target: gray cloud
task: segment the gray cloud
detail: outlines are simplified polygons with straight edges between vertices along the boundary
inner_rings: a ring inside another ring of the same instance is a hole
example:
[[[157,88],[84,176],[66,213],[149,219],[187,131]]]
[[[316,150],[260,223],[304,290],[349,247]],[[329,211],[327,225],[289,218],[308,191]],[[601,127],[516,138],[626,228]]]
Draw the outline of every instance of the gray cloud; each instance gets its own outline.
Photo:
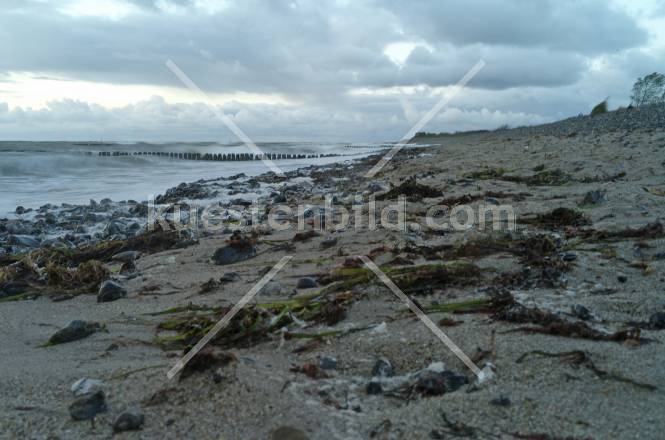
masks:
[[[61,12],[62,2],[6,0],[0,15],[0,40],[10,43],[0,45],[0,83],[9,72],[31,72],[38,78],[182,87],[164,63],[171,58],[208,92],[231,92],[280,93],[303,105],[299,107],[231,104],[225,107],[248,132],[254,130],[258,135],[311,136],[381,138],[400,137],[409,125],[396,97],[350,96],[350,90],[423,85],[428,89],[454,84],[481,58],[488,63],[454,104],[460,108],[432,122],[432,129],[487,128],[503,123],[516,124],[543,121],[580,112],[610,94],[617,103],[624,104],[634,79],[663,65],[664,54],[644,51],[648,35],[633,18],[602,0],[466,0],[405,2],[394,0],[260,2],[256,0],[228,2],[228,6],[212,13],[187,0],[129,0],[138,11],[116,20],[88,16],[72,17]],[[193,135],[213,140],[220,129],[199,106],[170,104],[156,98],[114,109],[68,100],[54,102],[42,110],[0,108],[3,137],[37,135],[40,130],[28,131],[26,123],[55,131],[58,125],[83,136],[93,123],[101,136],[175,136],[193,126]],[[399,66],[383,53],[386,45],[402,41],[422,43]],[[425,93],[406,97],[423,113],[438,98]],[[177,12],[164,10],[163,4],[174,6]]]

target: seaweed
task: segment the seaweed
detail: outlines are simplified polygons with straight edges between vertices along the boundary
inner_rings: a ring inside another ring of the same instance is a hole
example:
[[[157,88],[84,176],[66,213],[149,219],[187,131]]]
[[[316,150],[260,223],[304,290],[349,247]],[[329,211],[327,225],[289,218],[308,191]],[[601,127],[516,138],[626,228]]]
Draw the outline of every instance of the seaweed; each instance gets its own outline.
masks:
[[[615,231],[607,231],[591,229],[578,230],[576,236],[587,241],[602,242],[623,241],[629,239],[653,239],[665,237],[665,229],[660,221],[655,221],[636,229],[628,228]]]
[[[516,363],[521,363],[529,357],[536,355],[549,358],[559,358],[563,362],[576,366],[581,366],[586,368],[592,372],[598,378],[604,380],[612,380],[632,385],[637,388],[652,391],[659,389],[654,385],[633,380],[617,373],[611,373],[597,367],[590,357],[588,353],[578,350],[556,353],[552,353],[539,350],[535,350],[524,353],[516,361]]]
[[[573,180],[571,176],[559,169],[538,171],[533,175],[529,176],[507,175],[507,170],[503,168],[487,168],[487,169],[465,174],[465,177],[480,180],[502,180],[517,183],[522,183],[531,186],[558,186],[563,185]]]
[[[389,200],[398,198],[400,196],[404,196],[410,201],[418,201],[424,198],[432,198],[441,196],[442,194],[441,190],[417,182],[415,177],[410,177],[400,184],[400,185],[392,187],[389,191],[376,197],[376,200]]]
[[[577,210],[563,207],[559,207],[547,213],[538,215],[534,218],[530,219],[524,219],[520,222],[524,223],[552,229],[559,229],[570,226],[576,227],[588,225],[592,222],[583,214]]]

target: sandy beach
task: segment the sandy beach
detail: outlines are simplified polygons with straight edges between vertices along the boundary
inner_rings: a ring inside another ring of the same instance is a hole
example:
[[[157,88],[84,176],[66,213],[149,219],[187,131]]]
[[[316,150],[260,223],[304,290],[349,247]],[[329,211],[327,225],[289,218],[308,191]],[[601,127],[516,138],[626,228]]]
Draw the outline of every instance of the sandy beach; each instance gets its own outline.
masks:
[[[40,249],[2,257],[2,283],[25,282],[21,291],[5,294],[0,305],[0,394],[0,437],[10,439],[126,438],[131,439],[500,439],[657,439],[665,429],[662,407],[665,396],[665,253],[665,129],[647,109],[641,115],[609,114],[596,119],[587,117],[542,127],[417,137],[412,142],[433,146],[404,148],[373,178],[364,177],[381,156],[289,172],[284,179],[269,173],[250,179],[206,181],[195,192],[173,191],[164,204],[212,202],[211,188],[222,192],[260,185],[263,203],[313,208],[301,231],[293,214],[280,218],[290,228],[279,232],[261,220],[248,226],[249,206],[223,228],[159,236],[154,240],[110,238],[60,253]],[[428,208],[463,206],[477,213],[481,206],[509,206],[515,214],[514,231],[502,220],[498,231],[475,224],[464,230],[436,230],[425,223]],[[285,255],[292,258],[185,370],[170,380],[166,372]],[[367,256],[484,372],[482,380],[416,317],[403,302],[356,257]],[[90,421],[71,418],[72,385],[81,378],[98,380],[107,406]],[[57,284],[47,266],[56,256],[70,274],[82,249],[89,249],[85,261],[98,260],[104,276],[86,283]],[[379,223],[375,229],[366,224],[367,201],[374,197],[378,211],[396,202],[404,194],[406,227],[398,230]],[[351,214],[347,227],[310,232],[327,195],[351,213],[362,212],[362,224]],[[53,334],[75,320],[98,323],[100,328],[70,343],[48,343]],[[112,426],[124,410],[144,417],[139,430],[114,434]],[[112,279],[126,292],[107,302],[98,302],[101,281]],[[224,248],[230,248],[245,260],[224,264]],[[137,251],[128,265],[118,252]],[[649,121],[638,127],[624,125],[635,119]]]

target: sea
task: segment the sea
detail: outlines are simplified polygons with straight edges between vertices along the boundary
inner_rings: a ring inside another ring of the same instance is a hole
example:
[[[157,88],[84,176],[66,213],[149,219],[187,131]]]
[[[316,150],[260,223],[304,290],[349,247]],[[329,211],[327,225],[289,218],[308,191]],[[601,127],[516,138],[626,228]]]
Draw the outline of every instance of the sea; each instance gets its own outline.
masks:
[[[180,183],[230,176],[243,173],[249,176],[258,175],[270,171],[262,161],[215,161],[179,159],[155,155],[135,155],[134,152],[149,152],[203,154],[233,154],[250,153],[249,148],[242,144],[194,143],[164,143],[158,144],[140,143],[62,142],[14,142],[2,141],[0,145],[0,217],[15,211],[16,207],[35,208],[47,204],[87,204],[91,199],[98,200],[108,198],[114,201],[130,200],[144,201]],[[268,142],[256,144],[265,154],[304,154],[313,155],[334,154],[339,156],[302,159],[282,159],[274,162],[284,172],[311,165],[321,165],[358,158],[376,151],[380,144],[353,145],[338,143],[310,142]]]

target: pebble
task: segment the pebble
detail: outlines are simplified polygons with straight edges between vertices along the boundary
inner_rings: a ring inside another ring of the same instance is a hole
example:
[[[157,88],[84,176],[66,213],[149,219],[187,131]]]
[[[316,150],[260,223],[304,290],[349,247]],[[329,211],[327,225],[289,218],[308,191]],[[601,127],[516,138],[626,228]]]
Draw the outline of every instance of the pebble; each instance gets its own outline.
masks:
[[[595,205],[603,203],[607,200],[606,192],[601,190],[594,190],[586,193],[582,201],[582,205]]]
[[[260,291],[260,295],[273,296],[277,296],[281,295],[284,289],[280,283],[276,281],[269,281]]]
[[[101,325],[95,322],[88,322],[81,320],[75,320],[70,322],[68,326],[59,330],[51,336],[48,342],[51,345],[66,343],[82,339],[87,337],[102,329]]]
[[[317,281],[313,278],[309,277],[305,277],[299,279],[296,286],[299,289],[304,289],[317,287],[318,285]]]
[[[137,259],[139,258],[140,254],[141,253],[137,251],[133,251],[129,250],[131,251],[127,251],[121,252],[116,254],[111,257],[112,260],[124,263],[132,263]]]
[[[41,241],[31,236],[27,235],[11,235],[8,239],[8,244],[27,247],[33,248],[40,247]]]
[[[126,296],[128,292],[121,285],[112,280],[107,280],[101,283],[97,297],[97,303],[109,302],[117,300]]]
[[[249,246],[241,248],[230,246],[224,247],[216,250],[212,257],[213,262],[218,265],[227,265],[251,259],[257,255],[257,249],[253,246]]]
[[[658,312],[653,314],[652,314],[649,319],[649,324],[652,329],[656,330],[660,330],[665,329],[665,312]]]
[[[93,419],[96,415],[107,411],[107,406],[104,391],[99,390],[94,393],[80,397],[73,402],[69,407],[69,412],[72,419],[80,421]]]
[[[324,239],[320,244],[320,248],[325,249],[333,247],[337,244],[337,238],[335,237],[331,237]]]
[[[376,377],[391,377],[395,374],[394,368],[391,362],[385,358],[381,358],[376,361],[372,369],[372,375]]]
[[[492,405],[496,406],[507,407],[511,405],[511,402],[509,398],[505,396],[500,396],[498,397],[493,399],[488,402]]]
[[[565,253],[562,255],[562,259],[567,262],[571,262],[577,259],[577,255],[573,253]]]
[[[138,430],[142,428],[144,421],[144,415],[138,412],[126,411],[118,416],[112,425],[114,433],[122,432],[127,431]]]
[[[240,276],[237,272],[227,272],[222,275],[219,280],[221,283],[232,282],[239,280]]]
[[[377,380],[373,379],[368,383],[366,390],[367,394],[370,395],[377,395],[382,393],[383,391],[381,383]]]
[[[619,275],[618,277],[617,275],[617,280],[621,283],[626,283],[628,279],[627,276],[623,275]]]
[[[99,388],[103,385],[102,381],[97,379],[81,378],[74,383],[71,387],[72,393],[76,396],[80,396],[84,395],[89,394]]]
[[[333,370],[337,368],[338,360],[334,357],[329,356],[325,356],[320,359],[319,366],[321,369],[328,370]]]
[[[591,319],[592,316],[590,310],[585,307],[581,305],[577,304],[576,304],[571,307],[571,313],[578,318],[584,321]]]
[[[274,430],[271,435],[270,440],[309,440],[309,437],[301,430],[293,427],[287,426],[283,426]]]

